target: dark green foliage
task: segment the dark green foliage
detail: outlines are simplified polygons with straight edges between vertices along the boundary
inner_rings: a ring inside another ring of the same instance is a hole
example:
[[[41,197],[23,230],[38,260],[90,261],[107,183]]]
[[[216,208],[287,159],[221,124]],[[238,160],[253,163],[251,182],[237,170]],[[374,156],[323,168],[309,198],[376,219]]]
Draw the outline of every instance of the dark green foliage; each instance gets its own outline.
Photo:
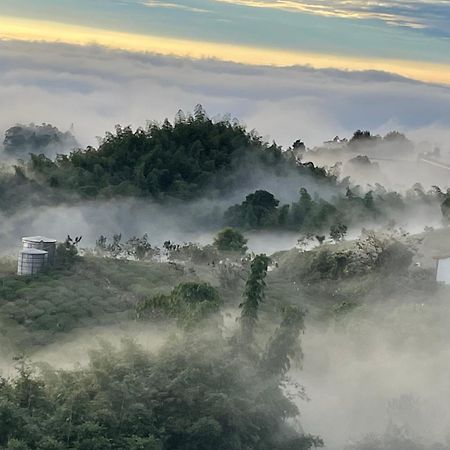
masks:
[[[274,198],[273,194],[263,190],[258,190],[253,193],[248,195],[242,204],[233,206],[225,213],[225,220],[229,225],[249,228],[262,228],[274,226],[278,225],[278,207],[279,201]]]
[[[282,314],[283,316],[281,324],[269,342],[267,346],[266,352],[262,359],[261,364],[262,369],[268,374],[275,375],[283,375],[287,373],[290,368],[290,362],[292,358],[302,356],[297,345],[300,334],[304,329],[304,322],[305,312],[293,306],[289,305],[283,308]]]
[[[166,120],[162,125],[151,123],[148,128],[134,131],[130,128],[117,126],[115,134],[108,133],[97,150],[91,147],[76,151],[67,156],[60,155],[53,161],[42,155],[33,155],[28,168],[30,174],[46,184],[79,194],[83,197],[142,196],[151,196],[159,198],[166,196],[188,199],[202,194],[208,185],[210,192],[229,190],[236,178],[245,182],[248,169],[258,167],[278,175],[291,171],[315,177],[319,181],[336,181],[313,166],[298,165],[284,157],[280,148],[274,144],[270,145],[253,132],[248,133],[242,125],[226,120],[213,123],[199,105],[194,115],[178,114],[174,124]]]
[[[244,301],[239,305],[241,309],[241,322],[242,334],[246,342],[250,343],[253,338],[253,334],[256,323],[258,319],[258,309],[260,304],[264,298],[264,292],[266,284],[265,279],[270,260],[266,255],[262,254],[256,256],[251,263],[250,273],[246,283],[244,294]]]
[[[247,241],[240,231],[232,228],[226,228],[217,234],[214,240],[214,244],[218,250],[223,251],[231,251],[245,253],[247,249]]]
[[[143,317],[146,313],[155,314],[162,314],[167,317],[176,318],[179,325],[186,328],[191,328],[197,325],[201,321],[219,310],[221,304],[221,300],[217,291],[215,288],[206,283],[189,282],[187,283],[182,283],[172,290],[170,294],[166,295],[160,294],[144,300],[138,303],[136,310],[138,317]]]
[[[64,242],[57,245],[55,257],[56,267],[61,268],[69,268],[77,261],[78,255],[78,249],[77,247],[82,238],[81,236],[73,239],[68,235]]]
[[[343,224],[337,223],[338,224],[333,224],[330,228],[330,237],[334,242],[338,242],[344,239],[345,236],[347,232],[347,226]]]
[[[284,205],[278,208],[279,202],[271,193],[265,191],[258,191],[247,196],[245,201],[241,204],[230,207],[226,212],[224,216],[224,221],[229,225],[249,229],[280,228],[285,229],[310,231],[320,229],[328,226],[340,216],[339,211],[330,203],[322,199],[313,200],[307,190],[303,188],[300,191],[300,196],[299,201],[290,205]]]
[[[134,344],[126,343],[120,351],[107,347],[92,353],[89,366],[72,371],[53,371],[48,369],[42,374],[35,373],[25,364],[21,362],[16,378],[0,380],[0,449],[23,448],[33,450],[68,449],[79,450],[211,450],[241,450],[306,449],[321,445],[320,439],[301,435],[289,427],[285,420],[298,414],[298,408],[284,395],[277,378],[263,378],[252,362],[235,355],[226,340],[218,335],[212,335],[207,338],[194,337],[168,346],[155,355],[149,355]]]
[[[442,201],[441,206],[441,211],[445,221],[448,223],[450,222],[450,195],[446,195],[444,200]]]
[[[279,202],[273,195],[266,191],[258,191],[247,196],[243,203],[230,207],[224,214],[224,220],[226,224],[245,229],[252,229],[271,228],[298,231],[304,233],[315,233],[327,231],[333,226],[333,236],[340,240],[346,235],[346,228],[353,224],[361,226],[361,223],[386,222],[390,220],[394,214],[398,214],[398,209],[405,210],[410,207],[412,213],[415,207],[434,204],[437,208],[445,195],[435,189],[425,192],[421,185],[415,185],[403,196],[396,192],[388,192],[380,185],[376,185],[375,189],[364,193],[357,187],[353,188],[347,187],[345,194],[338,192],[331,198],[326,200],[317,196],[313,198],[305,188],[300,189],[298,201],[291,204],[279,206]],[[449,215],[450,208],[444,199],[442,206],[442,212]]]

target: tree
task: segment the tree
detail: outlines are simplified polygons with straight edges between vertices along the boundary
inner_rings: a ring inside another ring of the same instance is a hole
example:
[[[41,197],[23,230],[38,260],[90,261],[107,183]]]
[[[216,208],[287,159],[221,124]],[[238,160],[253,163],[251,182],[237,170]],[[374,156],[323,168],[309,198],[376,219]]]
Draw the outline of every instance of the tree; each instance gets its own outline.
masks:
[[[218,250],[223,251],[234,251],[242,253],[245,253],[247,249],[246,245],[248,240],[245,238],[241,232],[235,229],[228,227],[221,231],[217,234],[214,240],[214,244]]]
[[[300,335],[304,328],[304,322],[305,312],[294,306],[285,306],[282,312],[282,321],[280,325],[269,342],[265,354],[262,359],[261,364],[262,369],[269,375],[285,375],[290,368],[290,359],[295,356],[299,355],[297,343]]]
[[[69,267],[77,260],[78,256],[78,246],[83,236],[76,237],[73,239],[68,235],[66,239],[63,243],[59,243],[56,248],[56,252],[55,259],[57,267]]]
[[[275,226],[278,224],[279,214],[278,208],[279,200],[275,199],[274,195],[267,191],[263,190],[257,190],[254,193],[247,195],[245,200],[239,205],[234,205],[227,210],[224,216],[224,218],[228,225],[249,228],[261,228]]]
[[[341,223],[336,223],[338,224],[333,224],[330,228],[330,238],[336,243],[343,240],[347,232],[347,226]]]
[[[450,195],[447,194],[441,204],[441,211],[445,221],[448,223],[450,222]]]
[[[244,296],[244,300],[239,306],[241,309],[241,315],[240,317],[242,334],[246,342],[250,344],[253,339],[253,333],[258,317],[258,311],[260,303],[264,300],[265,278],[267,274],[268,265],[270,260],[266,255],[260,254],[255,257],[251,263],[250,272],[249,276],[247,280],[243,296]]]

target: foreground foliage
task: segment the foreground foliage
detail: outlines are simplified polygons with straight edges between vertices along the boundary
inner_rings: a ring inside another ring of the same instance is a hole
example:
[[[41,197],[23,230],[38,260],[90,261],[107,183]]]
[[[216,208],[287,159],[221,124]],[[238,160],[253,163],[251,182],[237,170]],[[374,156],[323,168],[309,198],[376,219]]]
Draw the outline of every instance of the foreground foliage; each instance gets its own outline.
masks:
[[[48,369],[39,375],[23,362],[19,365],[17,378],[0,380],[0,449],[31,449],[147,450],[254,449],[306,449],[321,443],[319,439],[304,436],[287,427],[285,420],[298,414],[297,408],[281,391],[277,379],[263,378],[258,370],[249,361],[234,357],[228,344],[219,335],[211,335],[206,338],[192,336],[168,346],[156,355],[148,354],[134,344],[128,343],[118,351],[108,347],[92,353],[89,367],[70,371],[56,371]]]
[[[171,343],[155,354],[149,354],[129,341],[119,351],[106,346],[91,354],[89,367],[68,371],[55,371],[47,368],[36,374],[24,360],[19,360],[18,375],[11,379],[0,379],[0,448],[30,450],[59,449],[120,450],[207,450],[213,448],[228,450],[260,450],[287,449],[305,450],[324,445],[322,440],[298,431],[286,422],[300,414],[296,404],[284,391],[291,359],[298,353],[298,340],[303,327],[304,313],[293,306],[285,309],[280,326],[268,341],[265,350],[252,342],[258,319],[258,309],[264,295],[268,257],[259,254],[253,261],[245,291],[241,314],[241,328],[234,337],[225,338],[218,323],[210,320],[208,328],[200,327],[202,317],[218,310],[220,299],[215,289],[204,283],[182,283],[167,296],[153,297],[142,304],[140,310],[158,307],[169,315],[189,320],[191,332],[180,336],[173,336]],[[304,396],[301,388],[297,396]]]

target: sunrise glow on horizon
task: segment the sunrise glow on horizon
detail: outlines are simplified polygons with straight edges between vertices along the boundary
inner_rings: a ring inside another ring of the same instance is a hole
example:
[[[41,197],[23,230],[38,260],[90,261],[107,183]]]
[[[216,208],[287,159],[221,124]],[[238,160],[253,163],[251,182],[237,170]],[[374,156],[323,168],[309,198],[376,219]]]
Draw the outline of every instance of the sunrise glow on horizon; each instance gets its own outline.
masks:
[[[442,64],[430,62],[383,58],[364,58],[341,55],[277,49],[277,48],[260,47],[193,40],[116,31],[57,22],[0,16],[1,29],[0,38],[5,40],[34,41],[80,45],[98,45],[113,49],[137,52],[144,52],[197,59],[210,58],[243,64],[284,66],[307,65],[316,68],[328,68],[344,70],[372,70],[389,72],[420,81],[446,84],[450,84],[450,64]]]

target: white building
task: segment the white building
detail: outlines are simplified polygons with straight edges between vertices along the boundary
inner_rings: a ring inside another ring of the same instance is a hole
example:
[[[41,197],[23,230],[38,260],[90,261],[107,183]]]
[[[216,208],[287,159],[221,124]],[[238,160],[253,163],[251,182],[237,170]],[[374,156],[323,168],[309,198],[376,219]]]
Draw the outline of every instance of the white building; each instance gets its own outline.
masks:
[[[432,258],[436,260],[436,281],[441,282],[445,284],[450,285],[450,255],[444,255],[442,256],[436,256]]]

